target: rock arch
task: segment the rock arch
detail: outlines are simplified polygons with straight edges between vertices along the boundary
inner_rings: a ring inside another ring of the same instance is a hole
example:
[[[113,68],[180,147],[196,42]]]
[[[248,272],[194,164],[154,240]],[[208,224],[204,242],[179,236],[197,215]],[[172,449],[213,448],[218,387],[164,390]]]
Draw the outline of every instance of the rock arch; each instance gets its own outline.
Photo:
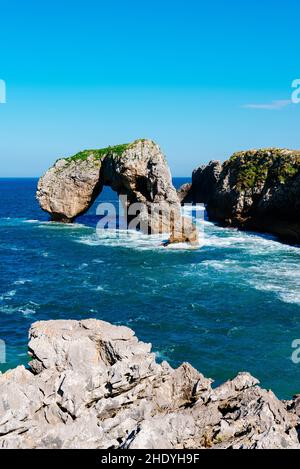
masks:
[[[142,208],[138,216],[144,231],[153,234],[169,232],[170,236],[170,242],[184,242],[197,243],[197,232],[191,221],[181,216],[180,203],[175,189],[172,183],[171,175],[165,158],[157,144],[150,140],[138,140],[130,144],[120,145],[99,150],[86,150],[68,158],[59,159],[39,180],[37,192],[37,198],[42,209],[50,214],[52,220],[66,223],[70,223],[89,209],[102,190],[104,185],[109,186],[120,195],[127,196],[128,205],[139,203]]]

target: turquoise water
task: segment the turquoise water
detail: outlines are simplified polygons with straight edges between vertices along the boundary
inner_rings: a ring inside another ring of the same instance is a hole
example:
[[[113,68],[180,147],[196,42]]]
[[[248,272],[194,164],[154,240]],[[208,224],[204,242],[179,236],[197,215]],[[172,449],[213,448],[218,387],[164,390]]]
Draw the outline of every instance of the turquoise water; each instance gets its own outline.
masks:
[[[26,364],[27,333],[31,323],[38,320],[62,318],[83,318],[94,317],[133,328],[140,339],[152,343],[159,360],[166,359],[175,366],[186,360],[207,376],[214,378],[219,383],[234,376],[238,371],[247,370],[257,377],[265,387],[271,388],[283,399],[300,392],[300,365],[293,364],[291,342],[300,337],[300,248],[281,244],[271,237],[219,228],[205,220],[203,246],[195,251],[182,246],[176,249],[162,248],[158,237],[146,237],[135,232],[127,236],[123,231],[117,240],[109,231],[97,237],[95,227],[98,219],[95,215],[95,206],[73,226],[64,226],[47,222],[48,217],[40,209],[35,199],[36,179],[10,180],[0,179],[1,204],[0,209],[0,338],[6,342],[7,363],[0,366],[2,371],[20,364]],[[116,201],[116,195],[106,188],[100,199]],[[186,181],[174,179],[175,186]]]

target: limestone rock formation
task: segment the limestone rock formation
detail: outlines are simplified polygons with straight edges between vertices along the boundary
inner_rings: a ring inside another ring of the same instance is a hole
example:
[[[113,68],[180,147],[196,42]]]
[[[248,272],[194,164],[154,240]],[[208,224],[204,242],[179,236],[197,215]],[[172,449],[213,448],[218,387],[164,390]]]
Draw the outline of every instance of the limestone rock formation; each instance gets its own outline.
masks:
[[[187,184],[183,184],[177,191],[177,195],[181,204],[182,205],[194,202],[193,201],[192,194],[192,184],[190,183],[185,183]]]
[[[111,325],[102,321],[90,319],[81,321],[65,320],[38,322],[33,325],[30,331],[29,350],[32,358],[30,371],[21,366],[0,376],[0,448],[127,448],[131,449],[212,448],[300,448],[297,431],[300,427],[298,398],[294,401],[280,402],[272,392],[261,389],[257,380],[247,373],[241,373],[234,379],[216,388],[211,387],[212,382],[186,363],[174,370],[166,361],[158,364],[149,344],[138,341],[133,331],[125,327]]]
[[[188,196],[192,198],[192,203],[205,203],[209,219],[217,222],[224,226],[231,226],[246,230],[251,230],[271,233],[276,235],[284,241],[300,244],[300,151],[272,149],[253,150],[237,153],[222,164],[218,161],[212,161],[206,166],[201,166],[193,172],[191,189],[189,189]]]
[[[263,150],[255,150],[237,153],[224,163],[218,181],[212,194],[207,203],[207,210],[210,219],[217,221],[228,226],[233,226],[244,229],[269,232],[278,236],[285,241],[296,243],[300,243],[300,152],[280,149],[267,149]]]
[[[207,165],[201,166],[193,171],[192,178],[192,198],[194,203],[202,203],[207,204],[210,198],[214,192],[222,170],[222,165],[220,161],[210,161]]]
[[[121,145],[100,150],[89,150],[78,153],[72,157],[58,160],[53,167],[48,170],[38,183],[37,198],[43,210],[49,213],[53,221],[71,222],[88,210],[101,192],[104,185],[109,186],[120,195],[128,197],[123,204],[127,213],[129,206],[128,221],[136,218],[140,228],[145,232],[153,234],[162,233],[171,233],[170,241],[175,242],[186,242],[197,243],[197,232],[190,219],[182,219],[179,200],[171,179],[171,175],[166,160],[159,147],[153,142],[149,140],[139,140],[131,144]],[[135,213],[129,213],[133,207]]]
[[[203,165],[194,170],[192,174],[192,183],[182,185],[177,191],[178,196],[181,203],[183,205],[187,203],[193,203],[191,204],[202,203],[207,204],[210,198],[214,193],[222,171],[222,163],[219,161],[210,161],[207,165]]]

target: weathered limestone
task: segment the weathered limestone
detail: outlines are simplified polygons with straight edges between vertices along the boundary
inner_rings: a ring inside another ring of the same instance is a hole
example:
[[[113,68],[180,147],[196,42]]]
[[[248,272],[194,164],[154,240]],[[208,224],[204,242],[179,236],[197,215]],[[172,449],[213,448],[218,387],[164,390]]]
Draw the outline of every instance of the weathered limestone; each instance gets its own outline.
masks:
[[[30,331],[29,350],[32,358],[30,371],[21,366],[0,376],[0,448],[229,448],[300,448],[297,432],[300,424],[298,404],[299,398],[288,402],[280,402],[272,392],[261,389],[257,380],[247,373],[241,373],[234,379],[214,389],[210,386],[212,382],[186,362],[174,371],[165,361],[157,365],[150,345],[137,340],[133,331],[125,327],[116,326],[100,321],[91,319],[79,321],[63,320],[34,323]]]
[[[209,219],[217,222],[224,226],[231,226],[246,230],[252,230],[274,234],[284,241],[299,244],[300,240],[300,151],[270,148],[272,149],[253,150],[237,153],[222,164],[218,161],[212,161],[206,166],[202,166],[193,172],[192,185],[188,192],[187,196],[192,199],[192,203],[205,203]]]
[[[190,183],[185,183],[187,184],[183,184],[177,191],[177,194],[180,202],[182,205],[193,202],[192,191],[192,184]]]
[[[101,150],[91,150],[82,152],[72,157],[59,160],[40,180],[38,184],[37,197],[42,209],[51,215],[52,220],[64,222],[71,222],[88,210],[101,192],[104,185],[109,186],[120,195],[128,199],[123,203],[126,213],[130,206],[128,217],[129,222],[135,217],[143,232],[154,234],[161,233],[171,233],[171,242],[186,242],[197,243],[197,232],[190,219],[182,219],[179,199],[173,186],[170,172],[166,160],[159,147],[153,142],[149,140],[139,140],[131,144],[121,145]]]
[[[211,161],[205,166],[201,166],[193,171],[192,178],[192,189],[191,189],[193,201],[195,203],[203,203],[207,204],[209,202],[210,198],[214,192],[222,170],[222,165],[220,161]]]
[[[300,243],[300,152],[280,149],[267,149],[263,150],[254,150],[235,154],[227,161],[223,165],[219,180],[207,205],[209,218],[229,226],[233,226],[243,229],[269,232],[276,235],[284,241],[295,243]]]

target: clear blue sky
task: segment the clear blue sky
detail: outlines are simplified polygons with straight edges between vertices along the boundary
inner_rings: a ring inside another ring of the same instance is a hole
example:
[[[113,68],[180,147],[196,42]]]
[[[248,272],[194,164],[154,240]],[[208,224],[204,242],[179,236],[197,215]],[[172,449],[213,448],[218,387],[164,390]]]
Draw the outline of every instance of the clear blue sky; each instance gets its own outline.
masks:
[[[300,0],[217,0],[213,1],[189,0],[157,0],[73,1],[0,0],[0,77],[7,83],[7,104],[0,104],[0,176],[39,176],[57,158],[87,148],[97,148],[130,141],[140,137],[155,139],[165,151],[174,176],[189,176],[193,168],[213,158],[224,159],[235,151],[249,148],[273,146],[300,148],[300,105],[290,104],[291,82],[300,76],[299,42]]]

